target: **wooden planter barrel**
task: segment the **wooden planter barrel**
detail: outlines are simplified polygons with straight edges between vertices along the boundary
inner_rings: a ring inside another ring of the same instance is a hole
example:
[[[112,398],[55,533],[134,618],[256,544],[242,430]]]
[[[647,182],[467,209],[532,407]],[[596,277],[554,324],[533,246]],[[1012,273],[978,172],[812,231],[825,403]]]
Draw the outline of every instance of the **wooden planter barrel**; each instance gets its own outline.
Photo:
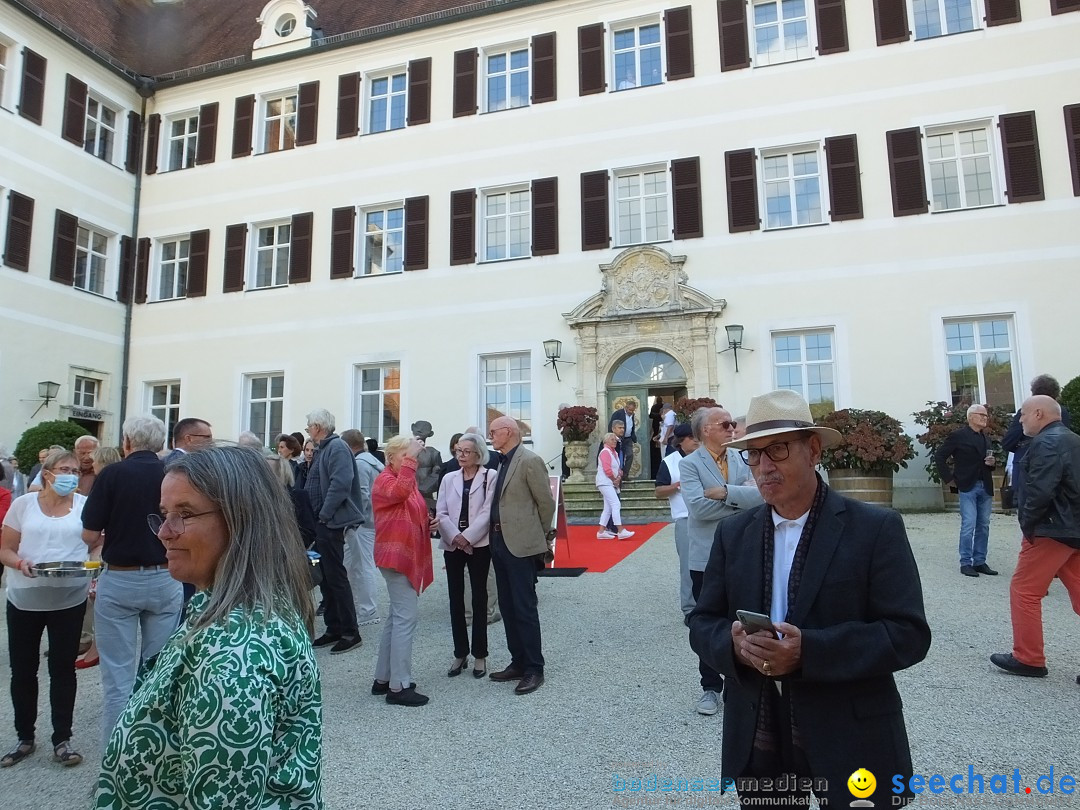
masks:
[[[836,469],[828,471],[828,482],[830,487],[843,495],[858,500],[891,508],[893,504],[893,473],[870,473],[860,470]]]

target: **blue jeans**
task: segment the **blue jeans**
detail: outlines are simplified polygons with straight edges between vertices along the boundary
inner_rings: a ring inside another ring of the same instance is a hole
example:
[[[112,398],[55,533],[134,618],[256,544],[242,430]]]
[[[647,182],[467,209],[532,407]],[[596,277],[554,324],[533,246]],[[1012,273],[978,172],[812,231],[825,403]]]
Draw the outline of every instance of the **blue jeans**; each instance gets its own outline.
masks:
[[[959,504],[961,520],[959,543],[960,566],[968,565],[977,566],[986,563],[992,499],[983,482],[979,480],[971,490],[959,492]]]

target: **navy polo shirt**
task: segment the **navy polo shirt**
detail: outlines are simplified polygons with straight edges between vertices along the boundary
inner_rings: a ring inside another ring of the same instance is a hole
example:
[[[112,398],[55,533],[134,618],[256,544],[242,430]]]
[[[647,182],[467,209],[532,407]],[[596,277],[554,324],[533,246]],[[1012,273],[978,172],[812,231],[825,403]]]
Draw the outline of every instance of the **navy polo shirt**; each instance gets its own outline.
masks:
[[[152,451],[135,451],[121,462],[105,467],[99,475],[83,509],[82,517],[84,529],[96,532],[105,531],[102,558],[107,564],[126,567],[161,565],[166,563],[165,548],[147,524],[147,515],[160,513],[161,486],[164,475],[164,464]]]

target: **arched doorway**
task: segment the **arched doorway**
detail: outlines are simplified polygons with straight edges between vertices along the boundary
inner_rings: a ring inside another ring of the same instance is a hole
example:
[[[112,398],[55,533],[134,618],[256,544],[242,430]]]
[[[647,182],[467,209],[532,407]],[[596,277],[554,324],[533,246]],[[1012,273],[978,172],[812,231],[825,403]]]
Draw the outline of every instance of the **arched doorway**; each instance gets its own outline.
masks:
[[[666,402],[672,402],[687,395],[687,375],[681,363],[673,355],[658,349],[642,349],[629,354],[614,366],[607,382],[608,408],[609,415],[632,401],[637,405],[636,423],[635,427],[638,441],[637,458],[631,473],[632,477],[654,479],[662,456],[662,449],[654,440],[658,433],[661,406]]]

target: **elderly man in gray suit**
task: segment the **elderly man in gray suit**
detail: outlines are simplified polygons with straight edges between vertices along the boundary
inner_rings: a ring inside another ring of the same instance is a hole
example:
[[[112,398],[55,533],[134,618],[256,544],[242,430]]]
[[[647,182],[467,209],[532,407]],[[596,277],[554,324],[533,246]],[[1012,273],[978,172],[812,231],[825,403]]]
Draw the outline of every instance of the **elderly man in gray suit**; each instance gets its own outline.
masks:
[[[736,450],[725,448],[725,444],[733,439],[736,426],[729,412],[721,407],[699,409],[690,420],[693,434],[700,444],[699,448],[679,461],[682,494],[688,510],[689,566],[694,600],[698,600],[717,529],[721,521],[755,507],[763,502],[749,468]],[[699,671],[703,693],[697,704],[697,712],[706,715],[715,715],[719,709],[719,694],[723,688],[723,677],[699,657]]]

